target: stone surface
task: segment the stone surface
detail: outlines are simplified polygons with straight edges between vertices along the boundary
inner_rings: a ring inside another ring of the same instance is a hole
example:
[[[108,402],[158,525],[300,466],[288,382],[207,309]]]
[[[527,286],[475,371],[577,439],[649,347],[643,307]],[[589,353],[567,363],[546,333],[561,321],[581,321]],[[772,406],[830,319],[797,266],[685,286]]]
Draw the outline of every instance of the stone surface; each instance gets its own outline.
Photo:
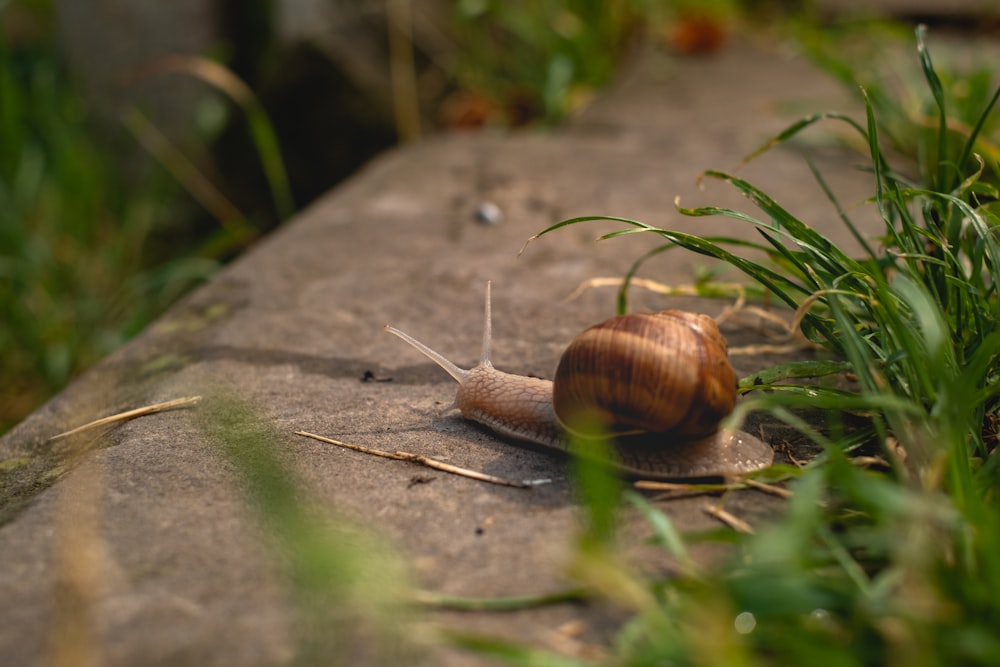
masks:
[[[612,214],[695,232],[753,237],[753,229],[721,218],[685,218],[674,212],[674,201],[750,207],[721,182],[699,191],[695,179],[704,168],[727,168],[802,113],[852,106],[840,89],[781,45],[737,43],[713,59],[674,60],[652,53],[630,76],[561,132],[442,136],[388,153],[279,230],[0,440],[0,461],[23,461],[5,477],[10,489],[0,541],[0,665],[41,666],[78,636],[64,626],[77,596],[88,602],[82,645],[107,665],[288,665],[295,651],[294,620],[272,555],[226,461],[203,431],[221,389],[250,403],[319,505],[364,524],[392,544],[422,588],[454,595],[487,596],[541,593],[565,588],[564,557],[580,520],[564,461],[505,442],[451,413],[440,414],[455,392],[451,378],[380,328],[392,322],[465,366],[478,357],[484,284],[494,280],[494,363],[503,370],[550,377],[560,349],[578,330],[614,313],[614,290],[595,289],[570,302],[565,298],[589,277],[621,275],[656,239],[643,234],[595,245],[594,237],[621,225],[591,222],[522,246],[529,236],[555,221],[575,215]],[[835,214],[809,174],[801,153],[807,150],[848,206],[869,194],[868,176],[854,169],[858,157],[819,141],[774,151],[740,172],[811,224],[847,243]],[[437,621],[552,646],[570,621],[581,623],[584,644],[614,631],[614,611],[566,604],[512,613],[434,614]],[[61,466],[46,437],[81,423],[126,409],[195,393],[207,396],[198,407],[138,418],[100,433],[79,466]],[[528,490],[495,486],[322,444],[293,434],[305,430],[384,450],[401,449],[513,479],[551,478],[552,483]],[[673,284],[687,284],[706,260],[674,250],[651,262],[642,275]],[[726,508],[752,522],[780,509],[779,501],[750,491],[725,497]],[[659,503],[683,529],[716,525],[701,510],[704,498]],[[690,307],[717,313],[725,304],[636,293],[635,308]],[[643,524],[627,516],[624,531],[642,568],[655,574],[669,567],[640,548]],[[432,646],[430,664],[476,664],[468,655]],[[499,225],[477,223],[475,212],[486,201],[503,212]],[[736,345],[760,339],[757,331],[730,325],[726,331]],[[738,374],[750,373],[768,360],[735,356]]]

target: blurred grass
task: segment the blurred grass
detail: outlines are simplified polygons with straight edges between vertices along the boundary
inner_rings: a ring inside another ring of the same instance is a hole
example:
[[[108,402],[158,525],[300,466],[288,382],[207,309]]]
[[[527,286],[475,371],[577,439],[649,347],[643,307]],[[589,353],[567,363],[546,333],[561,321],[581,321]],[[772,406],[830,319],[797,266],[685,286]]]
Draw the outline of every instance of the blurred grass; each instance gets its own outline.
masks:
[[[589,0],[550,0],[545,2],[462,0],[455,5],[456,35],[461,35],[461,58],[457,64],[456,75],[463,87],[486,97],[494,108],[500,109],[507,123],[516,125],[537,118],[551,123],[563,118],[601,86],[609,81],[632,43],[643,16],[645,3],[634,0],[613,0],[609,2],[593,2]]]
[[[125,110],[122,127],[159,163],[138,168],[121,160],[137,160],[133,146],[115,145],[114,134],[94,119],[61,60],[52,35],[38,28],[22,39],[16,33],[0,42],[0,219],[0,354],[4,358],[0,387],[0,434],[10,428],[76,375],[127,341],[192,287],[212,275],[222,261],[257,238],[257,229],[189,159],[167,141],[138,109]],[[160,76],[172,72],[198,77],[228,95],[245,115],[279,216],[286,219],[295,210],[275,132],[255,95],[227,69],[207,59],[173,58],[152,64],[138,76]],[[188,196],[204,207],[218,225],[192,233],[188,226]],[[14,3],[0,9],[27,11],[43,26],[47,3]]]
[[[599,90],[610,83],[644,49],[661,45],[683,54],[707,54],[722,48],[733,22],[743,16],[768,16],[777,3],[723,0],[459,0],[453,4],[451,33],[456,42],[455,53],[448,69],[460,91],[469,96],[461,106],[473,124],[486,123],[515,126],[537,123],[555,125],[585,106]],[[801,3],[790,2],[786,11]]]
[[[294,665],[384,665],[419,664],[420,636],[412,623],[412,589],[404,563],[367,527],[331,513],[309,497],[278,447],[283,438],[259,417],[259,411],[233,394],[218,393],[207,398],[200,422],[201,429],[233,467],[246,499],[267,534],[272,552],[286,579],[293,608],[296,651]]]
[[[47,49],[37,47],[15,48],[0,42],[0,212],[0,309],[4,314],[0,329],[4,381],[0,385],[0,431],[7,429],[77,373],[117,347],[187,289],[213,272],[215,261],[195,256],[166,260],[151,253],[145,242],[153,233],[169,227],[176,187],[155,173],[137,185],[129,184],[97,138],[82,100],[74,93],[60,64]]]

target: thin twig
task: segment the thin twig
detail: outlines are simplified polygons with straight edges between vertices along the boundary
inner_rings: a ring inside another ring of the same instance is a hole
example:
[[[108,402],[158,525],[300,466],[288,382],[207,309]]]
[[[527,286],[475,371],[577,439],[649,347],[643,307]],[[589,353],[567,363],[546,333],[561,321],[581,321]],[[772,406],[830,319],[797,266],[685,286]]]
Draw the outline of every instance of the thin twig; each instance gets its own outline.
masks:
[[[712,516],[738,532],[749,534],[754,534],[753,528],[745,521],[735,516],[718,506],[707,504],[703,506],[703,511]]]
[[[390,452],[348,443],[303,431],[296,431],[295,434],[371,455],[387,458],[412,462],[445,472],[489,483],[517,488],[528,488],[551,481],[549,480],[537,480],[523,481],[511,480],[451,465],[425,456],[402,451]]]
[[[642,490],[672,492],[670,498],[687,497],[751,488],[783,498],[791,498],[794,494],[785,488],[770,484],[762,483],[750,478],[743,478],[737,482],[721,484],[695,484],[670,482],[650,480],[639,480],[633,483],[634,488]]]
[[[763,483],[750,478],[748,478],[743,480],[746,485],[757,490],[783,498],[789,498],[793,497],[794,493],[788,489],[771,484]]]
[[[530,488],[531,484],[524,481],[510,480],[444,463],[428,457],[401,451],[396,451],[397,455],[406,460],[445,472],[462,476],[490,483],[518,488]]]
[[[341,441],[304,431],[296,431],[295,434],[338,446],[371,455],[398,460],[405,460],[405,457],[401,456],[397,453],[392,453]]]
[[[642,490],[670,492],[672,498],[684,496],[685,497],[718,493],[731,490],[743,488],[741,484],[700,484],[680,483],[651,480],[638,480],[633,483],[634,488]]]
[[[783,355],[790,354],[817,346],[811,343],[794,342],[787,344],[757,344],[734,347],[730,348],[728,352],[729,356],[755,356],[765,354]]]
[[[654,280],[634,277],[629,280],[629,287],[642,288],[658,294],[673,296],[705,296],[705,289],[701,286],[693,284],[675,285],[669,285]],[[605,287],[620,287],[624,281],[624,277],[596,277],[584,281],[564,300],[568,302],[579,298],[582,294],[591,289]],[[730,296],[740,297],[745,291],[745,287],[738,283],[712,283],[711,287]]]
[[[98,419],[50,437],[47,442],[59,440],[81,432],[109,424],[129,420],[136,417],[148,415],[160,412],[194,405],[201,400],[201,396],[181,398],[138,408]]]

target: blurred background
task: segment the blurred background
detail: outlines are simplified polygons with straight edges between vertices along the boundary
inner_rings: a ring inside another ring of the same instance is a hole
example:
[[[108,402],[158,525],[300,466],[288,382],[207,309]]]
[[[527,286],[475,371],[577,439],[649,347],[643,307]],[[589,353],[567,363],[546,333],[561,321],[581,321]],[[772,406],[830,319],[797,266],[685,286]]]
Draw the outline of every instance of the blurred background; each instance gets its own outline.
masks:
[[[557,128],[644,54],[654,49],[678,60],[710,57],[738,38],[793,43],[848,86],[858,79],[890,91],[882,75],[872,71],[865,45],[912,38],[911,24],[921,20],[943,30],[998,35],[997,0],[882,0],[878,1],[732,0],[175,0],[168,3],[143,0],[0,0],[0,434],[7,430],[90,365],[134,335],[172,303],[266,233],[388,148],[443,132]],[[886,93],[881,104],[900,112],[888,138],[912,149],[913,113],[907,114],[899,95]],[[984,93],[966,91],[970,108],[988,93],[997,69],[992,65],[977,68]]]

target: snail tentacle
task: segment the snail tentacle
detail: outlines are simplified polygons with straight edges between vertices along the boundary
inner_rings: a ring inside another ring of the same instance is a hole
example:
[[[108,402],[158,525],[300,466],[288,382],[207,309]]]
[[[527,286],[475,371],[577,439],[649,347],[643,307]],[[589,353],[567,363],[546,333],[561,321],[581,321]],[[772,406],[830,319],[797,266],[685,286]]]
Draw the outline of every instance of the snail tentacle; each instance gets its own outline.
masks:
[[[385,325],[383,330],[400,338],[432,360],[447,372],[457,381],[461,384],[469,377],[470,370],[460,368],[442,355],[403,331],[389,325]]]

